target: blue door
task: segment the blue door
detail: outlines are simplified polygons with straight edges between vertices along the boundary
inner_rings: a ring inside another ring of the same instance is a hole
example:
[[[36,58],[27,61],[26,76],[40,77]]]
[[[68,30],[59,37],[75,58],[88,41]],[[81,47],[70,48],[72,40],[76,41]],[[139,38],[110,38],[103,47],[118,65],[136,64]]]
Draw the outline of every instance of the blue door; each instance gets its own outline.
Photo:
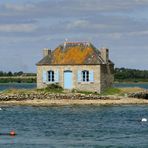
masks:
[[[64,71],[64,89],[72,89],[72,71]]]

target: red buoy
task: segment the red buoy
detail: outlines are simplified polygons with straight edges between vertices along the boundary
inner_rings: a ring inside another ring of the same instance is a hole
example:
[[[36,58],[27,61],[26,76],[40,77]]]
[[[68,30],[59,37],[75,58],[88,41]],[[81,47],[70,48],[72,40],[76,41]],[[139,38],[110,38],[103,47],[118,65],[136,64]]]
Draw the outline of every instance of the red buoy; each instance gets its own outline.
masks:
[[[10,136],[15,136],[16,135],[15,131],[10,131]]]

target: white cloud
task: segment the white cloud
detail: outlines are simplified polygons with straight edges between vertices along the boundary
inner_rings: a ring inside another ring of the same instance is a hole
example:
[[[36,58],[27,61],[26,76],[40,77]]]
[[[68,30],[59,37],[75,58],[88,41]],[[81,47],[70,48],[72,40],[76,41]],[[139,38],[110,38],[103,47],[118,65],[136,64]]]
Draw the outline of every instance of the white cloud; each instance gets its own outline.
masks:
[[[148,0],[64,0],[60,3],[59,4],[59,9],[61,6],[62,10],[64,8],[70,11],[72,10],[73,12],[73,10],[81,12],[83,11],[87,12],[86,11],[90,12],[91,11],[101,11],[105,12],[110,11],[115,11],[113,12],[117,11],[128,10],[135,9],[135,8],[148,5]]]
[[[145,31],[135,31],[127,33],[127,35],[133,36],[137,35],[135,36],[148,35],[148,30],[143,30]]]
[[[31,32],[37,29],[37,26],[33,24],[1,24],[0,27],[0,32]]]
[[[71,22],[67,24],[67,29],[84,28],[82,29],[103,29],[109,27],[109,25],[105,24],[98,23],[94,22],[91,22],[87,20],[77,20],[75,21],[71,21]]]
[[[70,17],[78,16],[76,17],[82,16],[93,15],[99,12],[103,13],[110,12],[120,12],[125,13],[137,10],[138,7],[145,6],[143,7],[148,6],[148,0],[59,0],[53,1],[55,0],[44,1],[36,3],[32,1],[29,3],[20,4],[14,3],[5,3],[0,5],[0,12],[1,10],[0,16],[11,16],[15,17],[22,16],[26,16],[30,18],[32,17],[39,18],[43,18],[54,17],[54,16],[58,17],[62,16],[63,17],[67,17],[72,16]]]
[[[77,21],[73,21],[67,24],[67,28],[70,29],[72,29],[76,27],[85,27],[89,25],[89,22],[85,20],[75,20]]]
[[[13,36],[15,37],[12,36],[8,37],[4,37],[0,36],[0,40],[1,44],[18,44],[22,43],[20,44],[25,43],[37,43],[35,44],[42,42],[40,41],[44,41],[48,40],[48,41],[52,39],[53,38],[46,35],[45,36],[41,36],[37,37],[39,36],[29,37],[30,36],[25,37],[21,37],[17,36],[19,37]]]
[[[20,4],[20,5],[12,3],[6,3],[4,6],[6,9],[14,11],[20,11],[18,12],[23,11],[31,10],[35,8],[35,5],[26,3],[27,4]]]

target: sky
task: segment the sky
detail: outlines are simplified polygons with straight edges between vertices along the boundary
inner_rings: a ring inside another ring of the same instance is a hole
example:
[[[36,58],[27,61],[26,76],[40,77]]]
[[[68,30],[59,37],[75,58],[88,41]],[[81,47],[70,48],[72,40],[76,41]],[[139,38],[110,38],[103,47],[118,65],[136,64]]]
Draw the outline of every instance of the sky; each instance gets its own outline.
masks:
[[[36,72],[36,64],[42,57],[42,52],[43,48],[55,49],[58,45],[63,43],[66,39],[69,41],[87,41],[92,43],[96,48],[107,47],[110,51],[110,58],[114,63],[116,67],[122,67],[148,70],[148,0],[20,0],[0,0],[0,71],[13,71]]]

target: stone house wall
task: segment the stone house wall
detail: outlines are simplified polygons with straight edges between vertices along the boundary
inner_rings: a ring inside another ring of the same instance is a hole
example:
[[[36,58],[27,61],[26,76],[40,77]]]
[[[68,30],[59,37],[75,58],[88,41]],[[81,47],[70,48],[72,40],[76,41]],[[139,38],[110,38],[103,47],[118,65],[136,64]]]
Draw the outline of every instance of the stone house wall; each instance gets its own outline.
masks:
[[[100,69],[101,68],[100,72],[101,70],[101,76],[100,74],[101,82],[101,91],[103,91],[103,90],[112,86],[114,81],[114,67],[111,63],[110,65],[108,64],[103,64],[105,65],[101,65]]]
[[[100,65],[88,65],[90,66],[84,65],[76,65],[72,66],[72,65],[61,66],[57,65],[58,66],[37,66],[37,88],[43,88],[47,86],[47,84],[44,84],[42,78],[42,74],[43,70],[47,71],[52,70],[54,71],[59,70],[59,80],[58,84],[63,87],[64,87],[64,71],[68,70],[72,71],[73,75],[73,89],[88,91],[93,91],[100,92]],[[94,72],[94,82],[78,82],[78,76],[77,74],[79,70],[83,71],[84,70],[93,70]]]
[[[73,78],[73,89],[75,89],[85,91],[91,91],[100,93],[103,90],[107,87],[109,87],[112,85],[113,81],[113,74],[111,74],[111,69],[109,66],[103,65],[105,66],[99,65],[68,65],[64,66],[60,65],[51,66],[47,65],[49,66],[37,66],[37,88],[43,88],[47,86],[47,84],[43,83],[42,77],[42,73],[44,69],[46,71],[52,70],[54,71],[58,70],[59,72],[59,80],[58,84],[64,88],[64,71],[70,70],[71,72],[72,70]],[[78,74],[77,74],[79,70],[83,71],[84,70],[89,70],[87,71],[93,70],[94,74],[94,81],[92,82],[78,82]]]

